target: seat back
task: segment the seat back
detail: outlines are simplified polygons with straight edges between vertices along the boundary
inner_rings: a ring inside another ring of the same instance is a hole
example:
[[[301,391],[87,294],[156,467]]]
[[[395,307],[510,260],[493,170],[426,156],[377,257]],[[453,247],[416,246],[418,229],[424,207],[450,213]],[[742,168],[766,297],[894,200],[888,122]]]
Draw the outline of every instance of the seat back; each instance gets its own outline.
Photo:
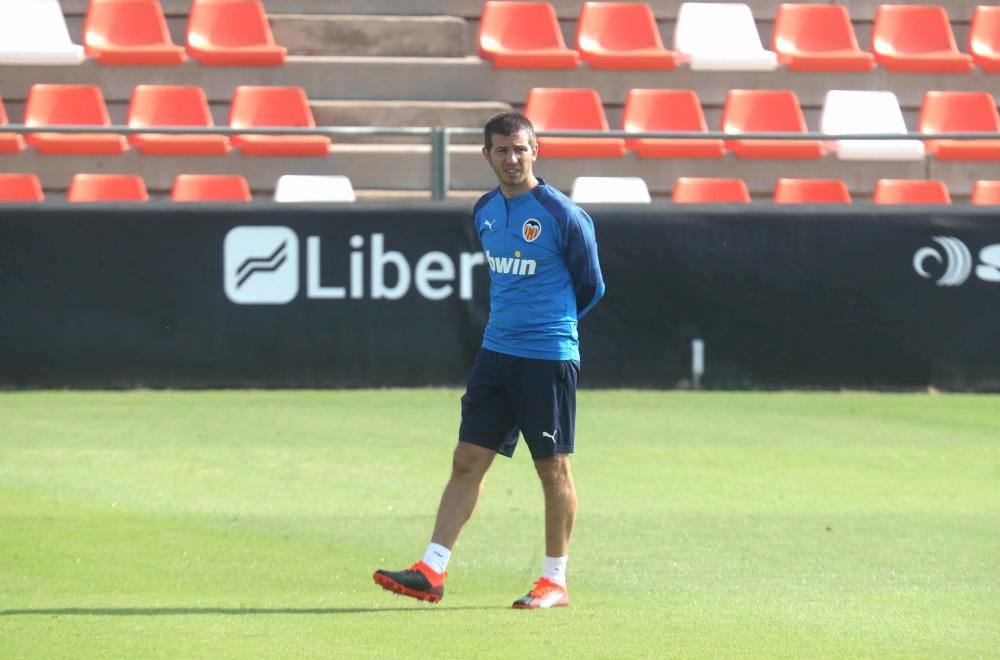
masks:
[[[71,180],[66,201],[75,202],[148,201],[148,193],[143,179],[140,175],[118,174],[102,174],[85,173],[74,175]]]
[[[171,194],[171,200],[177,202],[250,202],[252,197],[247,180],[242,175],[224,174],[180,174],[175,178]]]
[[[748,133],[779,132],[806,133],[808,129],[797,95],[791,90],[730,90],[727,95],[722,117],[722,130],[727,133]],[[731,140],[726,142],[726,147],[741,157],[762,158],[820,158],[824,152],[823,144],[817,140],[788,141],[774,140]]]
[[[588,53],[601,49],[624,51],[640,49],[664,49],[658,26],[651,7],[648,3],[628,2],[585,2],[581,8],[577,25],[576,42],[584,60],[588,59]]]
[[[826,203],[851,203],[852,199],[845,182],[839,179],[807,179],[781,178],[776,183],[773,193],[773,202],[781,204]]]
[[[970,203],[978,205],[996,205],[1000,204],[1000,180],[977,180],[974,184],[970,198]]]
[[[571,200],[581,203],[651,203],[651,197],[646,182],[640,177],[624,177],[582,176],[574,179],[571,191]]]
[[[15,153],[24,149],[24,142],[23,138],[20,134],[12,133],[4,133],[0,132],[0,153]],[[8,124],[8,118],[2,98],[0,96],[0,126]]]
[[[97,85],[81,84],[35,84],[30,88],[24,111],[25,124],[31,126],[62,125],[98,125],[107,126],[111,125],[110,116],[101,90]]]
[[[839,4],[802,4],[782,3],[778,8],[772,33],[772,47],[779,55],[790,50],[795,50],[818,53],[842,50],[861,50],[846,7]]]
[[[550,2],[522,1],[504,1],[490,0],[484,4],[480,19],[478,37],[479,56],[488,59],[495,52],[502,49],[523,50],[542,50],[550,48],[565,49],[566,45],[554,7]]]
[[[672,192],[672,202],[677,203],[747,203],[751,201],[751,197],[745,181],[740,178],[715,178],[681,177],[676,180]]]
[[[995,133],[1000,132],[1000,117],[993,95],[987,92],[945,91],[927,91],[924,96],[918,121],[918,132],[930,134],[953,132],[986,132]]]
[[[1000,6],[990,6],[980,5],[975,8],[968,34],[968,50],[976,64],[988,72],[995,73],[1000,72]]]
[[[32,202],[44,200],[44,195],[40,181],[36,174],[28,173],[0,173],[0,202]]]
[[[958,51],[957,46],[948,16],[943,7],[934,5],[895,5],[883,4],[878,6],[872,29],[872,46],[877,58],[880,54],[892,51],[909,54],[933,53],[939,51]]]
[[[889,91],[849,90],[829,90],[825,96],[820,123],[820,131],[829,135],[844,134],[904,134],[908,132],[902,112],[895,94]],[[919,160],[924,158],[925,148],[920,140],[837,140],[830,146],[842,160]]]
[[[16,1],[6,0],[0,3],[0,63],[29,64],[78,64],[85,58],[83,46],[73,43],[59,0],[44,0]]]
[[[904,204],[951,204],[951,198],[947,187],[944,182],[936,180],[885,179],[881,179],[877,181],[873,196],[873,202],[877,204],[893,205]]]
[[[347,176],[337,175],[295,175],[287,174],[279,177],[276,184],[274,195],[274,202],[356,202],[356,197],[351,180]]]
[[[158,0],[90,0],[84,24],[84,45],[88,56],[97,57],[105,45],[126,46],[143,46],[167,44],[172,43],[169,31],[162,8]]]
[[[708,3],[684,2],[680,7],[674,33],[674,50],[678,52],[681,61],[687,61],[693,70],[774,70],[777,66],[776,54],[763,48],[758,30],[749,6],[742,3]]]
[[[533,123],[536,131],[555,130],[584,130],[609,131],[609,126],[600,96],[596,90],[588,88],[531,88],[524,107],[524,113]],[[572,138],[538,137],[540,155],[555,157],[622,157],[625,152],[624,140],[617,138]]]
[[[315,121],[304,89],[300,87],[264,86],[244,86],[236,87],[232,97],[229,118],[229,125],[234,128],[265,127],[315,127]]]
[[[201,87],[184,85],[138,85],[133,89],[128,110],[128,126],[135,128],[158,126],[187,126],[212,127],[214,123],[205,93]]]

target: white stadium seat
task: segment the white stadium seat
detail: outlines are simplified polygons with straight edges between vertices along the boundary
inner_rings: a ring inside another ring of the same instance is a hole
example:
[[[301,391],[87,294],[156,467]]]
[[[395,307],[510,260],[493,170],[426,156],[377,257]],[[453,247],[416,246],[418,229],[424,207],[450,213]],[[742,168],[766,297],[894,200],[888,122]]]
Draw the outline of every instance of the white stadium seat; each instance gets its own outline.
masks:
[[[573,201],[580,203],[651,203],[651,197],[646,182],[640,177],[617,177],[584,176],[575,178],[572,186],[571,197]]]
[[[841,134],[904,134],[908,132],[900,106],[894,93],[887,91],[867,91],[829,90],[825,97],[821,117],[821,132],[832,135]],[[829,147],[841,160],[922,160],[925,155],[924,142],[917,140],[838,140]]]
[[[736,71],[772,71],[779,67],[776,52],[764,49],[750,7],[742,3],[694,3],[684,2],[680,7],[674,34],[674,50],[678,52],[680,62],[687,62],[692,70]]]
[[[275,187],[274,201],[281,202],[356,202],[356,197],[351,180],[347,176],[337,175],[289,175],[280,176]]]
[[[0,0],[0,64],[78,64],[85,59],[84,47],[72,42],[59,0]]]

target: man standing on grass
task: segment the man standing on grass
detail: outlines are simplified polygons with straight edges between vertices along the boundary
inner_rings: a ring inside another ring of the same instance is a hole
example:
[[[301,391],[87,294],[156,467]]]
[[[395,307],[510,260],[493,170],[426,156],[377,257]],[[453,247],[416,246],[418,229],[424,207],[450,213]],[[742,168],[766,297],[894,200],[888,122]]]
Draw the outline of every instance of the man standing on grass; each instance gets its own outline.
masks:
[[[541,575],[528,594],[512,603],[518,610],[567,606],[566,566],[577,503],[569,456],[574,450],[575,400],[580,366],[577,322],[604,294],[593,223],[588,214],[560,192],[534,176],[532,169],[538,150],[534,128],[526,116],[510,112],[497,115],[485,125],[483,154],[496,174],[499,186],[480,198],[472,216],[490,267],[490,318],[462,400],[462,417],[451,476],[441,498],[431,542],[421,561],[402,571],[376,570],[374,582],[391,592],[437,603],[443,595],[447,564],[460,532],[472,514],[482,490],[484,478],[497,453],[511,458],[521,432],[531,453],[544,492],[546,553]]]

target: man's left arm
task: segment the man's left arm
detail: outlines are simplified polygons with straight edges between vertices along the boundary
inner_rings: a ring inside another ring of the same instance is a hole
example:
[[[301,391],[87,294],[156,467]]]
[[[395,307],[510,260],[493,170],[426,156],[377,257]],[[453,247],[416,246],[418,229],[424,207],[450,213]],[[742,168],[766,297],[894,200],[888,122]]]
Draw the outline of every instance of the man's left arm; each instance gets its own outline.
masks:
[[[574,289],[577,305],[577,319],[582,318],[597,302],[604,295],[605,287],[600,266],[593,222],[589,215],[581,209],[577,209],[568,214],[565,236],[565,258]]]

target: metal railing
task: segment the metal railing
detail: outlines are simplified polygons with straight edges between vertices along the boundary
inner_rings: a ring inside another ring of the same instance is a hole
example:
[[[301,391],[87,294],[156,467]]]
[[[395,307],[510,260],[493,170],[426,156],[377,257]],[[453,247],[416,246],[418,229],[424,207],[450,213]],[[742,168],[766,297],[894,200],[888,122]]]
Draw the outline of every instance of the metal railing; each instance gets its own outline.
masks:
[[[20,124],[0,125],[0,133],[20,133],[115,134],[127,135],[131,134],[234,135],[238,134],[303,136],[310,135],[365,137],[369,136],[408,137],[426,137],[430,143],[431,197],[435,200],[446,199],[450,184],[450,166],[449,149],[452,136],[481,136],[483,128],[438,127],[321,126],[312,128],[286,127],[260,127],[246,128],[185,126],[181,127],[165,126],[150,127],[65,125],[31,126]],[[848,134],[775,132],[731,133],[716,131],[701,132],[687,131],[655,131],[633,132],[621,130],[598,131],[586,130],[546,130],[537,132],[538,137],[615,138],[640,139],[715,139],[748,141],[763,140],[793,141],[802,140],[838,141],[843,140],[967,140],[1000,139],[1000,132],[962,132],[933,134],[917,133],[878,133]]]

